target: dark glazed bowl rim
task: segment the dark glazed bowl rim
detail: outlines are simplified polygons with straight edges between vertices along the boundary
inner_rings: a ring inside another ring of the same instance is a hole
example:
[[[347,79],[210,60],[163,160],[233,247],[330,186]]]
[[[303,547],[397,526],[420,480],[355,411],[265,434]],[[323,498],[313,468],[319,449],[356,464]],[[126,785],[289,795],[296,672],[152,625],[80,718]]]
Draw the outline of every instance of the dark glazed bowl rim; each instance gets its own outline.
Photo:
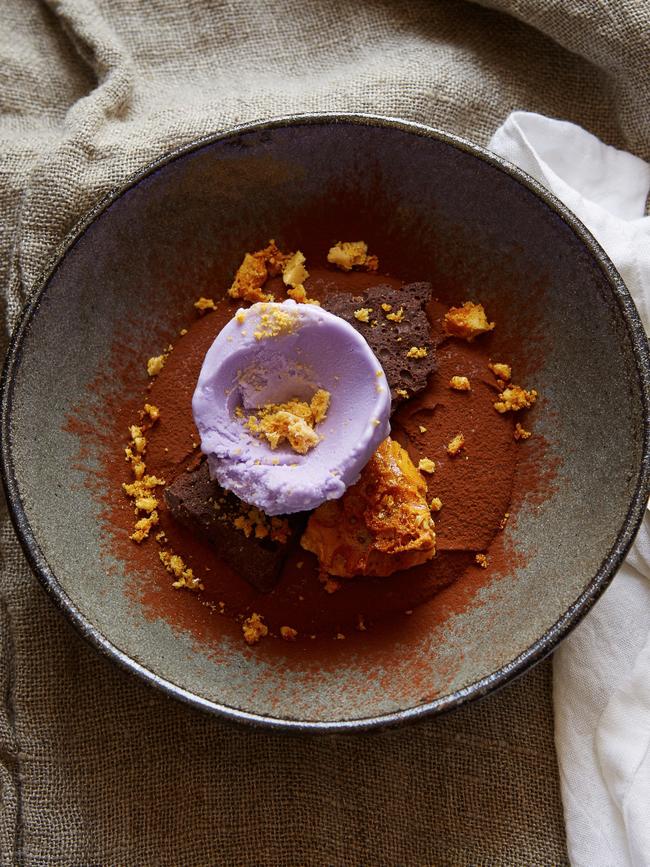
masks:
[[[225,718],[273,729],[319,733],[367,730],[391,726],[447,711],[484,696],[508,683],[548,655],[585,615],[606,589],[631,546],[643,516],[650,489],[650,355],[644,329],[629,293],[613,264],[595,239],[578,218],[545,188],[519,168],[485,149],[455,135],[419,123],[377,115],[349,113],[317,113],[293,115],[236,126],[224,132],[211,134],[182,146],[152,162],[105,196],[81,219],[57,248],[36,282],[12,335],[0,383],[0,469],[12,522],[30,566],[49,595],[82,635],[103,654],[171,696]],[[605,277],[618,303],[632,343],[644,406],[643,450],[634,493],[625,519],[614,544],[589,584],[563,615],[535,642],[522,653],[493,673],[449,695],[415,707],[374,717],[326,722],[281,719],[247,712],[204,699],[160,677],[122,652],[85,618],[59,584],[36,540],[21,501],[13,464],[9,434],[15,376],[20,364],[24,337],[49,281],[64,256],[91,223],[121,195],[153,172],[178,158],[212,143],[250,133],[290,126],[356,124],[389,128],[443,142],[469,154],[509,175],[537,196],[568,225],[589,251]]]

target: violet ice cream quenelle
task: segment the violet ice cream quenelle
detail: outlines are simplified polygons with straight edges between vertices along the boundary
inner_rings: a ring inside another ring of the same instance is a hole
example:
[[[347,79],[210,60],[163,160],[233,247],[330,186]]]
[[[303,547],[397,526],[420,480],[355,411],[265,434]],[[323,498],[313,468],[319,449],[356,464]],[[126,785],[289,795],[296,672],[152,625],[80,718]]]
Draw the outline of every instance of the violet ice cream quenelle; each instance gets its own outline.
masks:
[[[316,305],[292,301],[259,303],[238,311],[216,337],[204,359],[192,401],[193,413],[212,477],[246,503],[256,506],[271,516],[314,509],[324,501],[338,498],[355,482],[376,448],[390,434],[390,394],[383,369],[364,338],[346,321]],[[312,427],[284,411],[298,404],[307,411],[325,396],[325,402]],[[277,434],[270,422],[293,420],[287,441]],[[302,437],[303,431],[312,439],[306,445]],[[290,437],[295,429],[298,445]],[[269,422],[262,433],[260,423]]]

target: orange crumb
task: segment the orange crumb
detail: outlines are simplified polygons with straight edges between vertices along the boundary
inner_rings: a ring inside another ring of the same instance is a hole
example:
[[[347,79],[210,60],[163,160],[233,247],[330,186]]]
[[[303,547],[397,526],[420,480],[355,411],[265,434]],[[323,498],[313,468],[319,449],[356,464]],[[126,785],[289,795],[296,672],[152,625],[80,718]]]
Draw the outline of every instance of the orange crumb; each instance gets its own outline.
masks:
[[[509,381],[512,373],[511,366],[505,363],[493,362],[488,363],[488,367],[495,375],[499,380]]]
[[[516,385],[510,385],[499,394],[499,400],[494,403],[494,408],[500,413],[504,413],[510,411],[518,411],[530,408],[536,401],[538,394],[535,389],[528,391],[521,387]]]
[[[478,565],[483,569],[487,568],[488,564],[488,559],[486,555],[482,553],[477,553],[475,556],[475,560]]]
[[[309,404],[296,398],[281,404],[270,404],[261,408],[245,420],[245,427],[254,435],[266,440],[273,450],[286,440],[294,451],[300,454],[305,454],[319,443],[321,438],[314,430],[315,425],[326,418],[330,400],[330,393],[320,388],[314,395]],[[242,415],[241,411],[237,415]]]
[[[262,289],[268,278],[278,276],[282,271],[284,264],[293,256],[279,250],[274,240],[270,240],[266,248],[252,253],[246,253],[242,262],[237,271],[232,285],[228,291],[230,297],[253,302],[274,301],[274,296],[270,293],[264,293]]]
[[[158,375],[161,371],[164,365],[167,356],[163,353],[161,355],[149,358],[147,364],[147,372],[150,377]]]
[[[372,313],[372,308],[360,308],[354,312],[354,316],[357,320],[361,322],[368,323],[369,321],[371,311]]]
[[[453,456],[457,455],[464,447],[465,443],[464,436],[462,433],[459,433],[449,442],[446,448],[448,455]]]
[[[467,300],[461,307],[451,307],[444,316],[444,330],[448,335],[463,338],[470,342],[476,337],[494,329],[495,323],[489,322],[482,304],[476,304]]]
[[[260,641],[260,639],[268,635],[268,627],[264,624],[262,616],[254,612],[242,623],[242,630],[245,642],[250,646]]]
[[[208,312],[216,309],[216,305],[213,299],[204,297],[200,297],[195,303],[194,301],[194,307],[196,308],[200,316]]]
[[[420,459],[417,468],[419,471],[431,474],[435,472],[435,462],[426,457]]]
[[[436,512],[441,510],[443,504],[441,499],[435,496],[431,501],[429,506],[431,511]]]
[[[289,287],[287,290],[287,295],[298,303],[307,303],[319,305],[319,302],[313,299],[309,299],[303,284],[309,278],[309,273],[305,267],[305,255],[300,251],[289,256],[284,263],[282,270],[282,276],[284,284]]]
[[[327,261],[343,271],[350,271],[354,269],[370,271],[377,271],[378,267],[378,258],[373,255],[369,255],[367,244],[363,241],[356,241],[354,242],[337,242],[328,252]]]
[[[254,331],[255,340],[259,340],[276,337],[280,335],[292,333],[300,322],[299,314],[274,306],[270,308],[267,304],[262,304],[260,310],[258,329]],[[238,311],[237,318],[240,314],[245,317],[245,311]],[[243,317],[239,322],[244,322]]]
[[[514,437],[515,440],[526,440],[532,436],[532,432],[524,429],[518,421],[515,426]]]
[[[449,384],[450,388],[459,391],[467,391],[471,390],[471,386],[470,381],[466,376],[461,376],[457,375],[450,378]]]
[[[176,589],[186,588],[193,591],[205,589],[197,577],[195,577],[191,568],[187,567],[181,557],[168,550],[163,549],[159,551],[159,557],[168,572],[176,579],[171,585]]]
[[[427,356],[427,351],[426,347],[422,347],[412,346],[407,352],[406,354],[408,358],[415,358],[419,359]]]
[[[294,641],[298,634],[297,630],[289,626],[281,626],[280,631],[281,637],[285,640],[290,641]]]

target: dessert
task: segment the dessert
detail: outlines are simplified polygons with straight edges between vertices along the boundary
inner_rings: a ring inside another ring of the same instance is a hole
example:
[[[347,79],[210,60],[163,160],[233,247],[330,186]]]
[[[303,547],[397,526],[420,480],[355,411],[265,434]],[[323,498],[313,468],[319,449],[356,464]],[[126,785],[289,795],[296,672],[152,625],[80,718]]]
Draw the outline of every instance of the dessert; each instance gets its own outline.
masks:
[[[244,256],[229,287],[191,299],[188,318],[176,341],[143,363],[150,378],[146,401],[131,425],[125,455],[129,475],[121,491],[135,516],[128,529],[135,550],[148,552],[171,590],[190,590],[198,603],[239,624],[240,638],[251,646],[275,639],[296,645],[319,636],[342,640],[352,631],[370,633],[390,615],[408,613],[471,569],[491,575],[493,543],[508,519],[517,455],[533,432],[521,423],[538,398],[536,390],[513,384],[509,359],[490,356],[492,333],[499,328],[476,299],[451,307],[438,300],[430,282],[410,283],[379,273],[380,262],[363,241],[336,242],[318,260],[272,242]]]
[[[322,303],[326,309],[349,322],[365,339],[384,369],[389,386],[394,407],[426,386],[428,378],[435,368],[435,354],[430,323],[424,307],[431,298],[431,285],[427,283],[411,283],[398,290],[384,284],[377,285],[368,290],[363,297],[341,292],[329,295]],[[420,347],[420,352],[411,352],[411,347]]]
[[[326,500],[339,497],[358,479],[360,472],[389,431],[390,399],[383,370],[366,341],[343,319],[317,306],[288,300],[281,304],[264,302],[237,311],[215,339],[204,360],[191,406],[212,477],[244,502],[264,510],[269,516],[312,510]],[[313,403],[321,395],[321,413],[314,427],[290,410]]]
[[[359,481],[347,489],[342,498],[324,503],[311,514],[301,541],[303,548],[316,554],[322,568],[329,576],[349,578],[359,575],[386,576],[425,562],[435,556],[435,538],[434,525],[426,498],[426,483],[403,448],[388,437],[380,445],[362,471]]]

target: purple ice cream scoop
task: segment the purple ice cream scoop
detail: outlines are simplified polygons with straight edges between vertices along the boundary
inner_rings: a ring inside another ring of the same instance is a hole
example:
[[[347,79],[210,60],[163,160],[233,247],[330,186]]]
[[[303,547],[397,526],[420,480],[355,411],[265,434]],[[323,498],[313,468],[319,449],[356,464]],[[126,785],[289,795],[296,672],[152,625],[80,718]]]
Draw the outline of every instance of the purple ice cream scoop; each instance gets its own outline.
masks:
[[[355,481],[375,450],[389,434],[390,394],[383,369],[363,337],[349,323],[318,306],[287,301],[281,303],[259,303],[238,312],[216,337],[204,360],[192,401],[193,413],[212,477],[242,500],[274,516],[313,509],[326,500],[339,498]],[[270,403],[282,403],[296,397],[308,402],[319,388],[328,391],[331,397],[327,417],[315,427],[322,440],[305,455],[295,453],[286,442],[274,449],[247,429],[235,411],[241,407],[246,415]]]

